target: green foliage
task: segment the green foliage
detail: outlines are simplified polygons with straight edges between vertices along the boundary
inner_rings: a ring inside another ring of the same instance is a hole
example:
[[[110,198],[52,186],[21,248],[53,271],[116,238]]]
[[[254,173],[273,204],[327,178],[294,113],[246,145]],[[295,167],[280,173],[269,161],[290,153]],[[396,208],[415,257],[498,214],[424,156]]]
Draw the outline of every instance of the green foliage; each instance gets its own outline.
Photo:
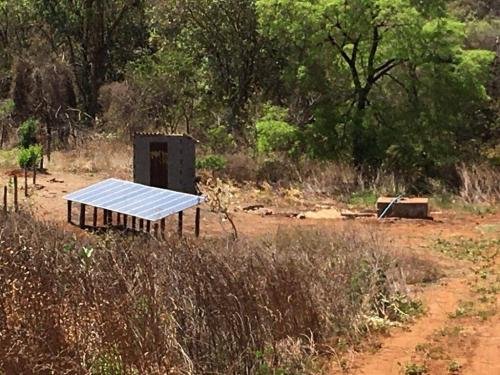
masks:
[[[440,252],[452,258],[471,261],[475,263],[486,260],[494,254],[500,246],[500,240],[490,240],[488,239],[478,240],[462,238],[456,238],[458,239],[450,240],[438,239],[433,247]]]
[[[297,148],[299,144],[299,136],[297,128],[285,121],[287,114],[287,110],[279,107],[268,106],[265,108],[266,114],[256,123],[257,143],[257,151],[262,154],[267,155],[277,152],[286,153],[293,155],[297,152]]]
[[[369,207],[374,207],[376,203],[378,198],[378,194],[376,192],[369,190],[370,191],[353,192],[349,200],[349,204],[354,206]]]
[[[22,168],[30,168],[38,164],[41,160],[43,154],[43,150],[42,146],[36,144],[30,146],[27,148],[21,148],[19,151],[18,158],[19,166]]]
[[[419,192],[429,190],[429,177],[453,185],[453,168],[458,162],[485,159],[498,162],[500,76],[498,64],[494,64],[500,20],[490,0],[417,1],[412,0],[216,0],[71,2],[31,0],[2,0],[0,4],[0,23],[5,25],[5,39],[0,47],[0,69],[7,77],[14,61],[31,56],[53,56],[73,74],[78,109],[90,119],[98,118],[105,130],[128,136],[139,129],[190,133],[207,144],[216,155],[235,152],[240,142],[271,158],[287,156],[354,162],[365,170],[384,168]],[[17,110],[54,119],[63,116],[30,100],[23,103],[16,102]],[[108,105],[104,89],[115,84],[113,105]],[[35,71],[19,69],[20,75],[37,76]],[[0,118],[13,109],[0,106]],[[39,59],[25,66],[39,67]],[[37,30],[45,29],[44,38],[39,38]],[[28,90],[19,80],[19,91]],[[2,94],[7,97],[7,87],[1,86]]]
[[[122,375],[126,373],[122,360],[119,354],[114,351],[104,352],[96,356],[92,365],[90,373],[93,375]]]
[[[21,124],[18,130],[19,140],[20,146],[25,149],[26,149],[33,145],[37,143],[36,137],[38,129],[38,121],[32,118],[30,118]]]
[[[1,101],[0,104],[0,119],[3,119],[8,116],[12,113],[15,107],[14,101],[10,99],[6,99],[8,100]]]
[[[201,159],[197,160],[197,168],[202,169],[209,170],[207,171],[215,172],[220,171],[224,169],[227,163],[227,162],[226,158],[220,155],[209,155]]]
[[[428,370],[425,364],[409,363],[407,363],[404,368],[404,374],[407,375],[421,375],[428,374]]]
[[[448,373],[451,374],[455,374],[455,375],[459,374],[462,368],[462,365],[458,362],[456,360],[452,360],[448,365]]]
[[[233,135],[229,132],[227,127],[221,125],[212,128],[207,131],[207,142],[209,146],[214,152],[219,153],[224,153],[229,152],[234,150],[236,146],[236,143]]]

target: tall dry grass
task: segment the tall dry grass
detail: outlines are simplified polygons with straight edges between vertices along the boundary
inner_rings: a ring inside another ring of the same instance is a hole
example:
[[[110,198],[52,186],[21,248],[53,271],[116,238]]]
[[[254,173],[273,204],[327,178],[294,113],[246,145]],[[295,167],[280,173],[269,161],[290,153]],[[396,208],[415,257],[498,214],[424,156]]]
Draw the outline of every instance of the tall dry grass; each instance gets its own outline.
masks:
[[[97,136],[83,137],[69,150],[56,151],[52,155],[51,162],[46,166],[52,171],[76,173],[113,174],[114,177],[128,179],[132,178],[133,147],[130,143],[117,139]]]
[[[480,165],[466,165],[462,164],[457,170],[461,180],[460,195],[463,200],[468,203],[488,203],[493,204],[500,203],[500,167],[496,167],[484,164]]]
[[[400,271],[379,241],[371,235],[348,232],[331,235],[314,232],[281,232],[275,237],[252,242],[229,242],[213,240],[160,243],[145,237],[128,238],[118,235],[77,238],[50,225],[35,221],[27,214],[1,216],[0,244],[0,370],[7,374],[53,373],[132,374],[267,374],[279,372],[294,374],[317,373],[318,369],[310,366],[315,355],[326,352],[338,341],[354,341],[367,330],[369,317],[393,319],[401,317],[397,308],[398,292],[404,285]]]

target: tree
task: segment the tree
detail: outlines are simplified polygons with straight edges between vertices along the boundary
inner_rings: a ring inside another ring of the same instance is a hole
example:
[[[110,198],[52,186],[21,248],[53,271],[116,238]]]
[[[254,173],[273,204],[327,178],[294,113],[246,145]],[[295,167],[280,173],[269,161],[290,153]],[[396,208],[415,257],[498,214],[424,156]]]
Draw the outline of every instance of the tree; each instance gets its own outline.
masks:
[[[435,1],[422,7],[409,0],[317,0],[307,1],[285,0],[256,0],[262,31],[275,40],[286,39],[291,48],[298,46],[311,54],[331,61],[328,68],[350,78],[343,88],[349,93],[342,105],[346,114],[352,146],[352,159],[358,165],[380,163],[381,151],[378,147],[377,130],[384,123],[371,107],[373,102],[391,104],[385,101],[387,84],[395,83],[408,94],[411,106],[418,112],[425,109],[418,105],[418,87],[423,67],[437,82],[434,68],[455,69],[467,55],[461,47],[463,43],[462,23],[446,18],[442,1]],[[483,54],[474,60],[477,64],[463,65],[462,77],[467,81],[475,70],[484,72],[490,61],[490,55]],[[474,93],[480,92],[485,80],[477,82]],[[406,82],[401,82],[398,76],[402,74]]]
[[[189,46],[191,53],[200,64],[206,73],[208,88],[225,107],[226,113],[224,117],[229,130],[241,136],[244,135],[245,115],[247,103],[255,91],[259,69],[263,68],[260,63],[262,41],[257,29],[257,18],[253,0],[183,0],[177,7],[185,23],[179,38],[183,46]]]
[[[33,3],[39,19],[47,28],[45,36],[53,50],[58,56],[67,56],[73,71],[80,96],[82,107],[86,114],[93,118],[99,112],[98,99],[99,89],[106,81],[120,78],[127,62],[135,58],[138,50],[146,46],[147,40],[147,31],[145,26],[144,1],[140,0],[76,0],[70,1],[48,0],[34,0]]]

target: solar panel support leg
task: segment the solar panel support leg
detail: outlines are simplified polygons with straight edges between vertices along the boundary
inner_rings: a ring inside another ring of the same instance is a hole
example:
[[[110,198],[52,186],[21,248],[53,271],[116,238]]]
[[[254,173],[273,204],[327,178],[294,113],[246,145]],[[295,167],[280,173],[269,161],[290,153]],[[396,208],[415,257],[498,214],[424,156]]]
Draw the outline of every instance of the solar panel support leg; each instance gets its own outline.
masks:
[[[82,230],[85,226],[85,222],[86,206],[85,204],[81,204],[80,207],[80,215],[79,225]]]
[[[200,236],[200,224],[201,210],[198,206],[196,209],[195,224],[195,236],[198,237]]]
[[[108,210],[104,209],[103,212],[103,225],[105,228],[108,224]]]
[[[136,217],[134,217],[136,216],[132,217],[132,228],[135,232],[136,228]]]
[[[181,238],[183,234],[183,211],[180,211],[178,215],[178,234]]]
[[[159,225],[158,223],[154,223],[153,229],[154,233],[154,235],[157,239],[161,239],[161,235],[159,229]]]
[[[97,207],[94,207],[93,210],[93,227],[96,228],[97,228],[97,223],[98,211]]]
[[[139,219],[139,230],[142,231],[144,230],[144,221],[143,219]]]
[[[151,221],[147,220],[146,223],[146,229],[147,233],[150,233],[151,231]]]
[[[72,201],[67,201],[67,222],[71,224],[72,222]]]
[[[125,229],[127,229],[128,225],[128,215],[123,215],[123,224]]]
[[[163,240],[165,237],[166,224],[166,220],[167,219],[163,218],[160,223],[160,235]]]
[[[120,226],[121,224],[121,214],[119,213],[117,213],[117,225]]]

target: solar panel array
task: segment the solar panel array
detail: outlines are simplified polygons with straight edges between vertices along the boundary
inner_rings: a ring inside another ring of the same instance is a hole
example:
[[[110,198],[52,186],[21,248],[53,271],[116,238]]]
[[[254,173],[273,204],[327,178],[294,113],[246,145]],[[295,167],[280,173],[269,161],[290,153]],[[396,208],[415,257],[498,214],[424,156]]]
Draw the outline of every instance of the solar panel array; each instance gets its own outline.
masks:
[[[206,199],[204,197],[147,186],[127,181],[112,178],[95,184],[65,196],[66,200],[99,208],[150,221],[157,221],[200,204]]]

